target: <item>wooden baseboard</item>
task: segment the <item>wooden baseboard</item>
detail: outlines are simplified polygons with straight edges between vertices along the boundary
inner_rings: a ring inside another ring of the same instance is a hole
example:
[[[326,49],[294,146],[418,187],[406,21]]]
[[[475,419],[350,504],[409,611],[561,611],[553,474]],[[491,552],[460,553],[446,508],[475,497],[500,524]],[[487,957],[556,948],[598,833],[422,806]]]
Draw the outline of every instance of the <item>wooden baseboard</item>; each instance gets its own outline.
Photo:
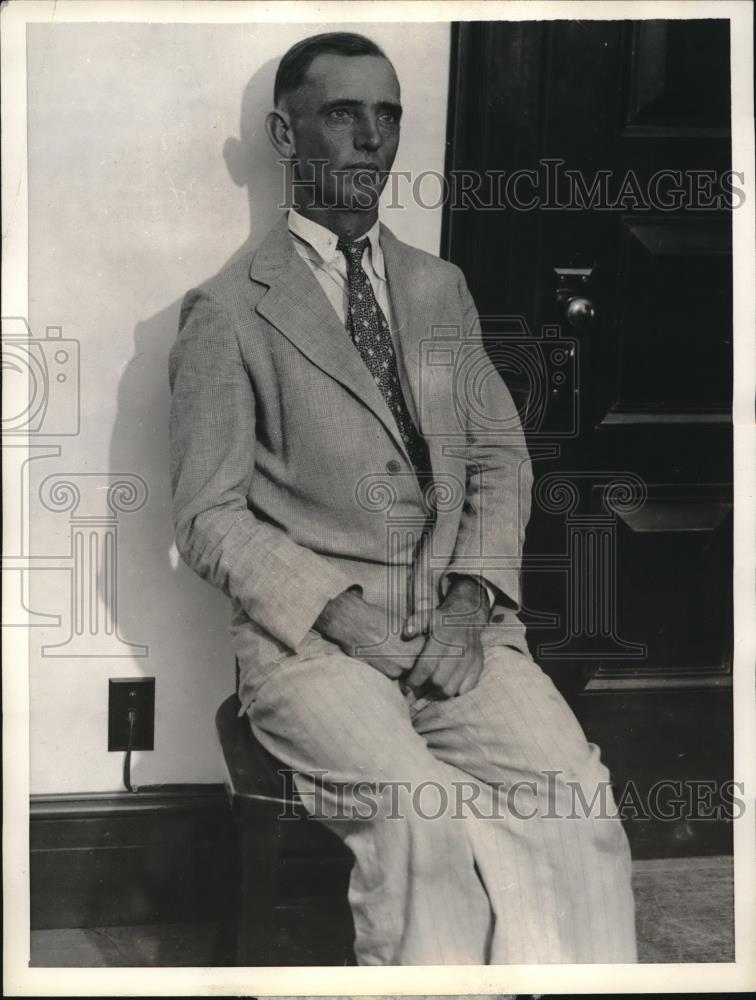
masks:
[[[235,885],[236,846],[234,826],[225,791],[221,785],[177,785],[153,787],[134,793],[31,796],[30,808],[31,929],[116,926],[170,922],[227,919],[232,916]]]

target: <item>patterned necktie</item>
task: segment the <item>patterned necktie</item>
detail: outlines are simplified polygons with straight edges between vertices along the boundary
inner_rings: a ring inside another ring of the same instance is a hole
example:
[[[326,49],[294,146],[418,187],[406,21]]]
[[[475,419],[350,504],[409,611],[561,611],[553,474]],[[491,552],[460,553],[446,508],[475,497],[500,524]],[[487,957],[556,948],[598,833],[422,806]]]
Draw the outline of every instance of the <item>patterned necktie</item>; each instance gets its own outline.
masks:
[[[369,242],[367,238],[360,241],[338,240],[337,249],[345,254],[347,266],[349,291],[347,330],[384,398],[395,420],[408,453],[418,475],[424,478],[429,475],[431,469],[427,445],[417,430],[409,413],[399,381],[397,363],[388,323],[375,297],[371,283],[362,266],[362,257]]]

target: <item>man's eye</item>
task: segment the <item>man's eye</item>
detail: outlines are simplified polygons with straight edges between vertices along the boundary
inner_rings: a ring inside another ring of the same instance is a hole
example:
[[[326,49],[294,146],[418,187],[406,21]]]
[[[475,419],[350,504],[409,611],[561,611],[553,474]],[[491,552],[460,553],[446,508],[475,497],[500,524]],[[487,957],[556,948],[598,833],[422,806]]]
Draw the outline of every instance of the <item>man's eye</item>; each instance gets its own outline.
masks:
[[[329,112],[329,119],[338,123],[348,121],[351,117],[351,112],[347,109],[334,109]]]
[[[382,112],[378,117],[381,124],[394,126],[399,124],[399,116],[394,112],[390,112]]]

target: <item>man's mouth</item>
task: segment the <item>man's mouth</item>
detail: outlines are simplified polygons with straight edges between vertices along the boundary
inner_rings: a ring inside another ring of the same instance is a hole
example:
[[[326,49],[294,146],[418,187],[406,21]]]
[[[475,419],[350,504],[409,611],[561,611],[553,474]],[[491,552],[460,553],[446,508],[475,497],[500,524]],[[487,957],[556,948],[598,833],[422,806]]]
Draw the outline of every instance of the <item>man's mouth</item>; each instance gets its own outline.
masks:
[[[363,171],[376,173],[380,173],[381,168],[377,164],[364,162],[365,163],[352,163],[347,165],[345,169],[355,171]]]

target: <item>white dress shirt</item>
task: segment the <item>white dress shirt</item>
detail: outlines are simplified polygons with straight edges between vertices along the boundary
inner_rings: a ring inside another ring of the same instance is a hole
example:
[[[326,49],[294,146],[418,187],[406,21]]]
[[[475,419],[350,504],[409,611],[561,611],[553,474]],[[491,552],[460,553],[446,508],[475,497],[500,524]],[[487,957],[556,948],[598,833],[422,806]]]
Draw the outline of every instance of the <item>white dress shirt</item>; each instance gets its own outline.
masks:
[[[288,216],[288,225],[297,252],[310,268],[345,327],[347,323],[349,287],[346,260],[343,252],[337,249],[338,236],[330,230],[290,209]],[[362,259],[362,266],[369,279],[378,304],[386,317],[393,337],[396,330],[389,298],[383,253],[379,242],[380,224],[377,220],[364,237],[370,241]]]

